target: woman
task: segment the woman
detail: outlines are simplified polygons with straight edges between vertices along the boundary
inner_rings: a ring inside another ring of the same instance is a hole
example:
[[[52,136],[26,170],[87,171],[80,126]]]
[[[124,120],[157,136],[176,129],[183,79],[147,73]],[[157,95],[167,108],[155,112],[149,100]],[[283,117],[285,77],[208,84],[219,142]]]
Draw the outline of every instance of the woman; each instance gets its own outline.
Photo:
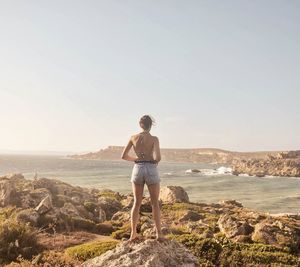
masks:
[[[131,232],[130,241],[134,241],[137,237],[136,229],[139,218],[139,212],[143,196],[144,185],[146,182],[150,195],[152,208],[152,212],[155,223],[156,231],[156,239],[160,241],[164,240],[161,229],[159,199],[160,185],[160,179],[157,168],[158,163],[161,159],[159,140],[156,136],[151,136],[150,131],[154,121],[149,115],[145,115],[140,119],[139,123],[143,131],[132,136],[129,141],[122,154],[122,159],[135,162],[133,167],[131,179],[134,198],[134,203],[131,212]],[[137,157],[132,157],[127,154],[133,146],[136,156]],[[155,159],[153,155],[153,154],[155,154]]]

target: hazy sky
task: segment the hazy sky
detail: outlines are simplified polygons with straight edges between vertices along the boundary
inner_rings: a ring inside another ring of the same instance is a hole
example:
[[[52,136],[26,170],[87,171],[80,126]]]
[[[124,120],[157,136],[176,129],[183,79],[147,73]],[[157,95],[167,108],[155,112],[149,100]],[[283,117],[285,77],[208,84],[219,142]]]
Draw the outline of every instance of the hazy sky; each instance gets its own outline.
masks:
[[[158,122],[151,132],[160,138],[161,147],[215,147],[234,150],[259,150],[300,149],[300,1],[252,0],[220,1],[160,1],[123,1],[87,1],[65,0],[33,1],[1,0],[0,5],[0,124],[0,150],[32,150],[81,151],[96,150],[111,145],[125,145],[132,134],[139,132],[138,119],[145,114],[151,114]]]

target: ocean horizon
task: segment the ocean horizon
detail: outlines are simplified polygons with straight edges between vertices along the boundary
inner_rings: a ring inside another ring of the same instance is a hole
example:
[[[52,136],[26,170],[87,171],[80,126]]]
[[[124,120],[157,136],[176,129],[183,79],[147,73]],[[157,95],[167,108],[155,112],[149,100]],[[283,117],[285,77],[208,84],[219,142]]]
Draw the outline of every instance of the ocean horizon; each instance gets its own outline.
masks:
[[[182,186],[187,192],[191,202],[217,203],[222,200],[229,199],[234,199],[242,203],[244,207],[265,212],[274,213],[298,213],[300,194],[298,191],[300,184],[300,178],[292,177],[251,177],[243,175],[239,176],[232,175],[228,166],[213,164],[189,163],[167,162],[163,161],[159,163],[158,168],[161,179],[161,186],[171,185]],[[49,178],[58,179],[75,186],[103,189],[110,189],[125,194],[132,192],[130,179],[133,163],[124,161],[98,160],[87,160],[71,159],[66,157],[51,155],[47,156],[43,155],[10,155],[0,155],[0,175],[2,176],[8,173],[21,173],[28,179],[32,179],[37,172],[38,178]],[[196,169],[202,171],[198,173],[194,173],[189,170]],[[145,185],[145,195],[149,194]]]

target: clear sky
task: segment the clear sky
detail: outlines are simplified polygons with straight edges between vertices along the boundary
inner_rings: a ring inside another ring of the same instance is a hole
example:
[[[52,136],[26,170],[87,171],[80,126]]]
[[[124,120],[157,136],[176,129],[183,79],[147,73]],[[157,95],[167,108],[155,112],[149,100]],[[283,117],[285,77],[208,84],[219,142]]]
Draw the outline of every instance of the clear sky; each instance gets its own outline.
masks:
[[[160,0],[146,1],[95,1],[69,0],[33,1],[1,0],[0,5],[0,126],[0,150],[21,150],[92,151],[111,145],[125,145],[132,134],[139,132],[138,119],[145,114],[151,114],[158,122],[151,132],[160,138],[161,147],[179,148],[202,147],[214,147],[240,151],[300,149],[300,1],[295,0],[209,1]]]

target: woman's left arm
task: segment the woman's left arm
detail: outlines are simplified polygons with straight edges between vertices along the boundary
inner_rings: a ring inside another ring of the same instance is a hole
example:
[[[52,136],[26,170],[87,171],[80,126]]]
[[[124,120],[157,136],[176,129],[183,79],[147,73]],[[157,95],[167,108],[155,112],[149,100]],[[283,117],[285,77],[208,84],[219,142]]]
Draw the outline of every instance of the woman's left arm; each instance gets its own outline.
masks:
[[[138,159],[137,157],[132,157],[128,155],[128,154],[130,150],[133,145],[131,138],[130,139],[127,145],[124,149],[122,153],[121,158],[124,160],[130,161],[134,161]]]

